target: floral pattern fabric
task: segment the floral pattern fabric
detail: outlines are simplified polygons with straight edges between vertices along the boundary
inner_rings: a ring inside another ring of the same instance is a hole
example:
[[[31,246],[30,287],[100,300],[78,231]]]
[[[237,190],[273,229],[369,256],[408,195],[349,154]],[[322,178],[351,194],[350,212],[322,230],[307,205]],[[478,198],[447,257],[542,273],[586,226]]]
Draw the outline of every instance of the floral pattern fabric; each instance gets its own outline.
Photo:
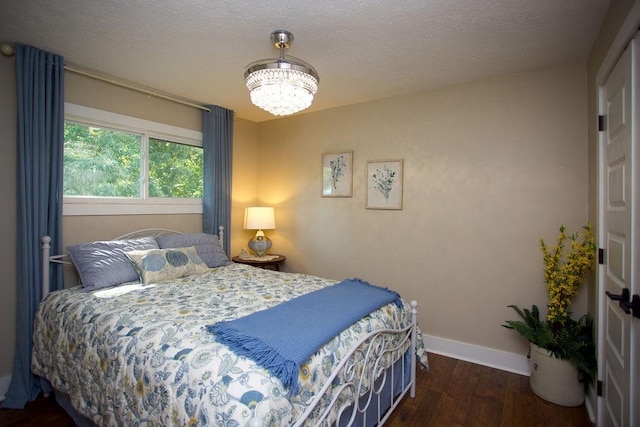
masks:
[[[155,249],[132,251],[124,253],[135,266],[144,284],[149,284],[162,282],[179,278],[195,274],[202,274],[208,271],[208,267],[198,255],[195,247],[187,247],[183,248],[163,249]]]
[[[204,274],[189,276],[153,285],[131,284],[88,292],[80,287],[53,292],[42,301],[36,315],[32,372],[49,380],[56,389],[67,394],[77,411],[99,425],[156,426],[184,426],[188,425],[245,426],[253,416],[263,420],[265,426],[289,425],[302,413],[340,358],[359,338],[374,329],[406,327],[410,322],[410,306],[404,302],[401,308],[392,303],[365,317],[321,348],[300,371],[300,393],[291,398],[280,381],[249,359],[237,356],[205,329],[205,325],[237,318],[269,307],[337,282],[303,274],[275,272],[238,264],[214,268]],[[421,345],[418,354],[426,365],[426,355]]]

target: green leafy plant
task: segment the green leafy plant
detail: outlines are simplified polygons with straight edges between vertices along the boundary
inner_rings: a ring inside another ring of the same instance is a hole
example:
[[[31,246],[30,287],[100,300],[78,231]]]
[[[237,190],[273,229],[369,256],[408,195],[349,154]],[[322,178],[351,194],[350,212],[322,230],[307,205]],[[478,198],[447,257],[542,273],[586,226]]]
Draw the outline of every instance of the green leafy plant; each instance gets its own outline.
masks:
[[[530,342],[549,351],[557,358],[568,360],[576,366],[584,375],[586,384],[591,383],[596,378],[597,364],[595,346],[593,340],[593,322],[591,316],[586,314],[577,320],[567,319],[562,327],[554,328],[553,323],[545,320],[540,320],[538,307],[534,304],[531,309],[521,309],[514,305],[510,305],[523,320],[506,320],[504,327],[514,330]]]
[[[544,275],[548,293],[548,316],[541,321],[538,307],[533,305],[531,310],[510,305],[522,320],[508,320],[501,326],[514,330],[530,342],[549,351],[557,358],[568,360],[584,374],[586,385],[595,379],[597,367],[595,347],[593,340],[593,322],[590,315],[586,314],[577,320],[571,318],[570,306],[584,279],[584,273],[592,268],[595,257],[595,243],[591,231],[591,224],[586,224],[581,242],[579,233],[567,236],[565,227],[561,226],[557,244],[550,249],[541,238],[540,243],[544,264]],[[566,240],[570,241],[569,253],[564,254]]]

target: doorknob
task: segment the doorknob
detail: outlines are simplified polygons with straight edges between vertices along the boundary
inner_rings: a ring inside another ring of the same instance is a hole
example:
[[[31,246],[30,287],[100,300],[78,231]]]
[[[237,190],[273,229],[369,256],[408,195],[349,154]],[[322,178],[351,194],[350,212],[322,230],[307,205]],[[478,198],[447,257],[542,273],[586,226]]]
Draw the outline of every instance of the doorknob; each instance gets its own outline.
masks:
[[[609,291],[604,292],[610,299],[615,301],[619,301],[619,305],[623,310],[626,314],[631,314],[635,317],[640,318],[640,295],[634,294],[632,298],[630,296],[630,292],[628,288],[624,288],[620,295],[610,293]]]

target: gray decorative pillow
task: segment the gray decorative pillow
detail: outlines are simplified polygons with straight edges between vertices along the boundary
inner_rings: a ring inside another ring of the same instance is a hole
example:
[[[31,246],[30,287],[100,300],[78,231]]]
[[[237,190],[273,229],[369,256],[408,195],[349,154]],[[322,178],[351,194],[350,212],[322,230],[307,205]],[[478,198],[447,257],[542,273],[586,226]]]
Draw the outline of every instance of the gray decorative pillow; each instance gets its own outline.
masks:
[[[144,284],[157,283],[196,274],[206,273],[209,269],[197,253],[195,247],[183,247],[185,248],[161,249],[154,249],[139,251],[131,251],[126,253],[127,257],[131,260],[136,267]]]
[[[231,264],[222,247],[217,236],[204,233],[196,234],[162,235],[156,237],[157,243],[161,249],[172,248],[195,247],[197,252],[200,257],[207,265],[210,268]]]
[[[118,285],[128,282],[139,280],[138,273],[124,252],[135,250],[157,249],[158,245],[152,235],[140,238],[127,240],[105,241],[96,241],[67,247],[67,251],[74,263],[78,272],[83,286],[89,290]]]

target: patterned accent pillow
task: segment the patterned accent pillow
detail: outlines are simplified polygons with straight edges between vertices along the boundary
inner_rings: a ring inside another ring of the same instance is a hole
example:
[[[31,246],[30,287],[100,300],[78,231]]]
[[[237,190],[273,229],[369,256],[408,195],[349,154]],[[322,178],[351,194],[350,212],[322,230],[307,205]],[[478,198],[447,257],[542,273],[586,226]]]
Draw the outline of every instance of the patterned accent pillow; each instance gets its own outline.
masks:
[[[125,254],[127,251],[157,249],[158,245],[153,236],[147,236],[135,239],[107,241],[96,241],[67,247],[67,251],[76,267],[82,284],[85,289],[90,290],[119,285],[123,283],[139,280],[138,273]]]
[[[191,275],[201,274],[208,271],[208,267],[198,255],[195,247],[184,247],[186,248],[163,249],[156,249],[126,252],[126,256],[133,262],[144,284],[157,283],[164,281],[172,280]]]
[[[195,247],[200,258],[211,268],[225,265],[232,264],[223,250],[219,240],[218,236],[205,233],[199,233],[195,234],[165,234],[155,237],[160,249],[191,247]]]

